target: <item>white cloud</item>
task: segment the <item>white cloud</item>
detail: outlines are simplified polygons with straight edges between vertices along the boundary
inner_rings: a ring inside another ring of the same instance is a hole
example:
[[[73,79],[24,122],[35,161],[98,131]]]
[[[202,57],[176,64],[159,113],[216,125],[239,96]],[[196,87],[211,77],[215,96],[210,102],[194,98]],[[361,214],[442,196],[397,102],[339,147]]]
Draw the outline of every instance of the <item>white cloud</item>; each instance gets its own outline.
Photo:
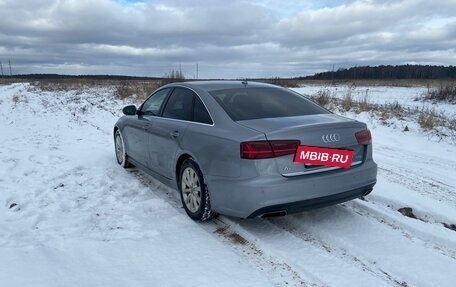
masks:
[[[16,71],[23,73],[78,73],[82,71],[112,74],[113,70],[136,75],[159,76],[181,64],[184,68],[188,67],[190,76],[195,63],[199,63],[201,74],[210,77],[281,76],[301,75],[329,69],[334,65],[338,66],[412,63],[455,65],[456,29],[456,1],[449,0],[355,1],[330,0],[322,1],[293,1],[263,0],[209,1],[181,0],[163,1],[65,0],[23,1],[0,0],[0,61],[11,59]]]

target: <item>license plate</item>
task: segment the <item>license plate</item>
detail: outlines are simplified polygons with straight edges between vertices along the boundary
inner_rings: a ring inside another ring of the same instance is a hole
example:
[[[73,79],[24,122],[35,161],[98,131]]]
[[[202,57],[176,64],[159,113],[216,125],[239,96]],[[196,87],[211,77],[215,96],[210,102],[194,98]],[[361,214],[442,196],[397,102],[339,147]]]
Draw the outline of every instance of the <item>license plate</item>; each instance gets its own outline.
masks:
[[[350,168],[354,155],[354,150],[345,149],[331,148],[299,145],[294,158],[294,162],[312,165],[321,165],[326,166],[346,168]]]

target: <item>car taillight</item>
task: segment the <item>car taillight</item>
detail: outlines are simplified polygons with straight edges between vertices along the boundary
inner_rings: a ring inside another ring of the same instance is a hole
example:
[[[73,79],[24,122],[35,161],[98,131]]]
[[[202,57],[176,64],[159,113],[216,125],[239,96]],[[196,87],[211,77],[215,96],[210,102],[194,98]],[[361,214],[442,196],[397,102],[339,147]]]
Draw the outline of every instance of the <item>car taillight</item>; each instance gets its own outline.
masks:
[[[241,158],[250,159],[260,159],[277,157],[295,153],[297,149],[300,144],[300,140],[272,140],[270,141],[256,141],[242,142],[240,145],[240,154]]]
[[[367,130],[358,131],[360,132],[355,133],[355,136],[359,144],[367,145],[372,143],[372,139],[371,134],[369,129],[365,129]]]
[[[273,141],[269,141],[272,147],[274,154],[275,157],[277,157],[295,153],[297,149],[300,144],[300,140],[271,140]]]

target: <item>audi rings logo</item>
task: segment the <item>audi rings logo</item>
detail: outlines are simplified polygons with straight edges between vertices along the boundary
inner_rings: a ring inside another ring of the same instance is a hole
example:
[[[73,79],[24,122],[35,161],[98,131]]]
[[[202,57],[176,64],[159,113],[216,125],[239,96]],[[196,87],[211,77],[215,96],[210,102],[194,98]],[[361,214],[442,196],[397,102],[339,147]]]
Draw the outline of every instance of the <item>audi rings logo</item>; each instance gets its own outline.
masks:
[[[324,143],[327,143],[336,142],[340,140],[340,135],[336,133],[334,134],[327,134],[322,136],[322,139]]]

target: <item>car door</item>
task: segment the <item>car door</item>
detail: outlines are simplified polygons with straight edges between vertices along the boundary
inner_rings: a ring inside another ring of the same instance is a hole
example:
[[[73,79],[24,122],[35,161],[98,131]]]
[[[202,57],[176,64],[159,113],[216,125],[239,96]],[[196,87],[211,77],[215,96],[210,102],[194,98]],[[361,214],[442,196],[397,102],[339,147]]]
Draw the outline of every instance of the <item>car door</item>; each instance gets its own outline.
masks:
[[[194,94],[191,90],[181,87],[175,87],[167,101],[162,111],[162,116],[155,119],[153,128],[149,130],[149,160],[148,167],[152,170],[170,179],[174,177],[174,170],[175,158],[183,136],[184,136],[186,129],[193,117],[193,110]]]
[[[166,99],[172,88],[166,88],[158,91],[153,94],[142,104],[137,113],[129,122],[128,126],[126,126],[124,131],[128,146],[128,155],[134,160],[143,165],[147,165],[148,161],[148,131],[153,124],[154,118],[157,118]]]

